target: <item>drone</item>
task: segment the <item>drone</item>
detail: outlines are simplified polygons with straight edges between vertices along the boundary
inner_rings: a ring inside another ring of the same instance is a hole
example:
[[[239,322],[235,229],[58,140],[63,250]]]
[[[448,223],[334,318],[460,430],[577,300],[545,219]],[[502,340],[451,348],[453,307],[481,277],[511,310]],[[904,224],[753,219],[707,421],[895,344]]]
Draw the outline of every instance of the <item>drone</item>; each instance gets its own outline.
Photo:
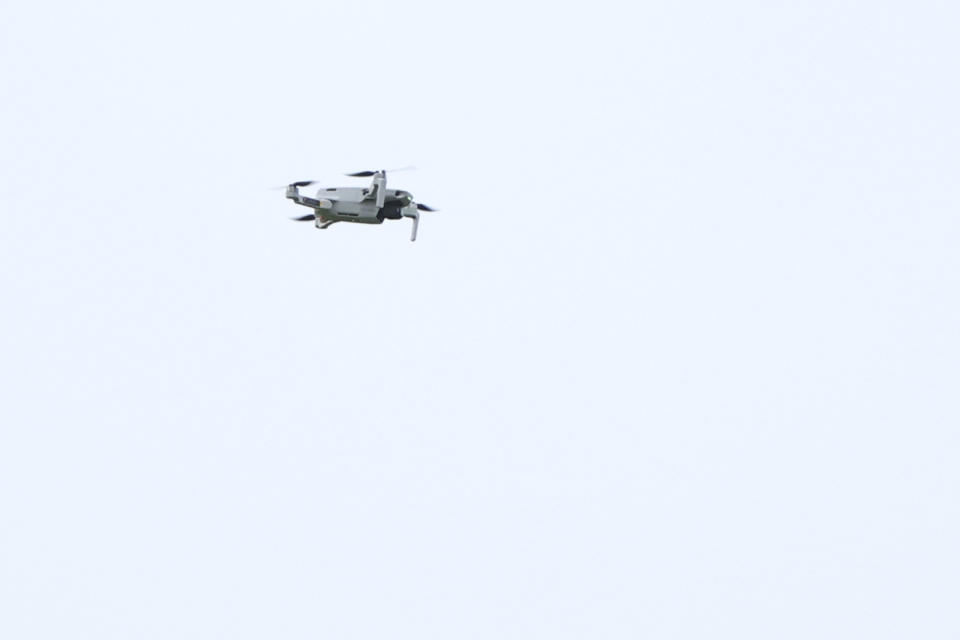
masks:
[[[314,221],[316,228],[325,229],[336,222],[349,222],[367,224],[382,224],[385,219],[398,220],[405,217],[413,219],[411,241],[416,241],[420,211],[436,211],[427,205],[415,202],[412,195],[407,191],[386,188],[386,170],[346,173],[350,177],[373,177],[369,188],[340,187],[320,188],[316,198],[305,197],[298,189],[312,185],[316,181],[298,181],[287,185],[285,197],[300,205],[312,208],[314,213],[291,219],[301,222]]]

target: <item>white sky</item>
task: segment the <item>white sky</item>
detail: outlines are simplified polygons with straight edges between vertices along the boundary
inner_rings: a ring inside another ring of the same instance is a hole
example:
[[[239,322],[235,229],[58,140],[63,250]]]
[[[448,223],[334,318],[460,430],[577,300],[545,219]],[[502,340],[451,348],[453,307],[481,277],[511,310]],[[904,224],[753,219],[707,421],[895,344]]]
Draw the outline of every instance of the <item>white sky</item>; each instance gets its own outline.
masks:
[[[0,28],[0,638],[232,639],[955,638],[960,634],[960,337],[958,17],[955,3],[930,1],[654,2],[527,3],[492,1],[470,6],[433,2],[118,3],[22,3],[4,10]],[[360,187],[341,172],[413,164],[421,168],[390,179],[442,212],[424,215],[417,243],[408,242],[409,221],[316,230],[286,219],[304,212],[267,188],[303,178]]]

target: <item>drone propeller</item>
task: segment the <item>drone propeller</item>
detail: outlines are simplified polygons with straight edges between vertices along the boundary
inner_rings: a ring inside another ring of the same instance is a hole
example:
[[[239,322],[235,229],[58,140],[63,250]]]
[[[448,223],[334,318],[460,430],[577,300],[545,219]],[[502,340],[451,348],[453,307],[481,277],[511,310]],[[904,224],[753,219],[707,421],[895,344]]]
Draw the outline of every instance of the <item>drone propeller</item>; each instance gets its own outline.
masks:
[[[416,206],[419,211],[435,212],[437,210],[426,205],[421,203],[417,203]]]
[[[306,215],[299,217],[295,218],[291,218],[291,220],[301,222],[314,221],[316,218],[314,214],[308,214],[310,215]]]
[[[317,181],[310,180],[308,181],[299,181],[288,184],[290,185],[286,185],[275,187],[271,187],[270,190],[284,190],[293,187],[299,188],[302,187],[306,187],[317,183]]]
[[[344,174],[350,177],[371,177],[378,173],[377,171],[369,170]],[[381,170],[385,173],[392,173],[411,170],[418,168],[412,165],[408,165],[403,167]]]

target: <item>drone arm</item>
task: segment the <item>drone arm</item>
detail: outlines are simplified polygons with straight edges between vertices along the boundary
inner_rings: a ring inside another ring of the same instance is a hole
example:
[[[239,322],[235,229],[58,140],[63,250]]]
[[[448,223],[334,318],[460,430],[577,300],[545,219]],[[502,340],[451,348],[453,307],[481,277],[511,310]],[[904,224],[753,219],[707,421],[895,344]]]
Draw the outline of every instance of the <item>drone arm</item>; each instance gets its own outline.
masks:
[[[378,182],[376,177],[374,180],[376,191],[376,203],[378,208],[382,208],[384,206],[386,197],[386,178],[385,174]]]
[[[301,195],[297,187],[292,185],[287,187],[286,198],[293,200],[297,204],[314,208],[318,208],[320,204],[318,200]]]
[[[383,208],[386,198],[386,173],[382,171],[374,172],[370,188],[366,192],[364,199],[375,199],[377,208]]]
[[[287,186],[286,197],[292,200],[297,204],[315,209],[329,209],[331,205],[330,200],[320,200],[304,196],[300,194],[297,187],[293,185]]]

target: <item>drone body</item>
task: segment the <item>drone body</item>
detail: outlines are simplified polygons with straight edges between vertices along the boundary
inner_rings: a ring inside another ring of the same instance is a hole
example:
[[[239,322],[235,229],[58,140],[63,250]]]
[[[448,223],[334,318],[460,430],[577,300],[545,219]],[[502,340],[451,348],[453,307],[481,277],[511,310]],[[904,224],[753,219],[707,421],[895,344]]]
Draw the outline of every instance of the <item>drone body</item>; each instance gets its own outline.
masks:
[[[398,220],[409,216],[413,221],[411,241],[416,240],[420,211],[434,211],[430,207],[416,203],[410,193],[402,190],[386,188],[386,171],[366,171],[347,175],[354,177],[373,177],[370,188],[356,188],[348,187],[319,189],[316,199],[300,195],[299,188],[311,185],[313,181],[294,182],[287,186],[286,197],[296,203],[313,209],[315,213],[293,219],[299,221],[314,221],[317,229],[324,229],[337,222],[349,222],[367,224],[381,224],[385,219]]]

